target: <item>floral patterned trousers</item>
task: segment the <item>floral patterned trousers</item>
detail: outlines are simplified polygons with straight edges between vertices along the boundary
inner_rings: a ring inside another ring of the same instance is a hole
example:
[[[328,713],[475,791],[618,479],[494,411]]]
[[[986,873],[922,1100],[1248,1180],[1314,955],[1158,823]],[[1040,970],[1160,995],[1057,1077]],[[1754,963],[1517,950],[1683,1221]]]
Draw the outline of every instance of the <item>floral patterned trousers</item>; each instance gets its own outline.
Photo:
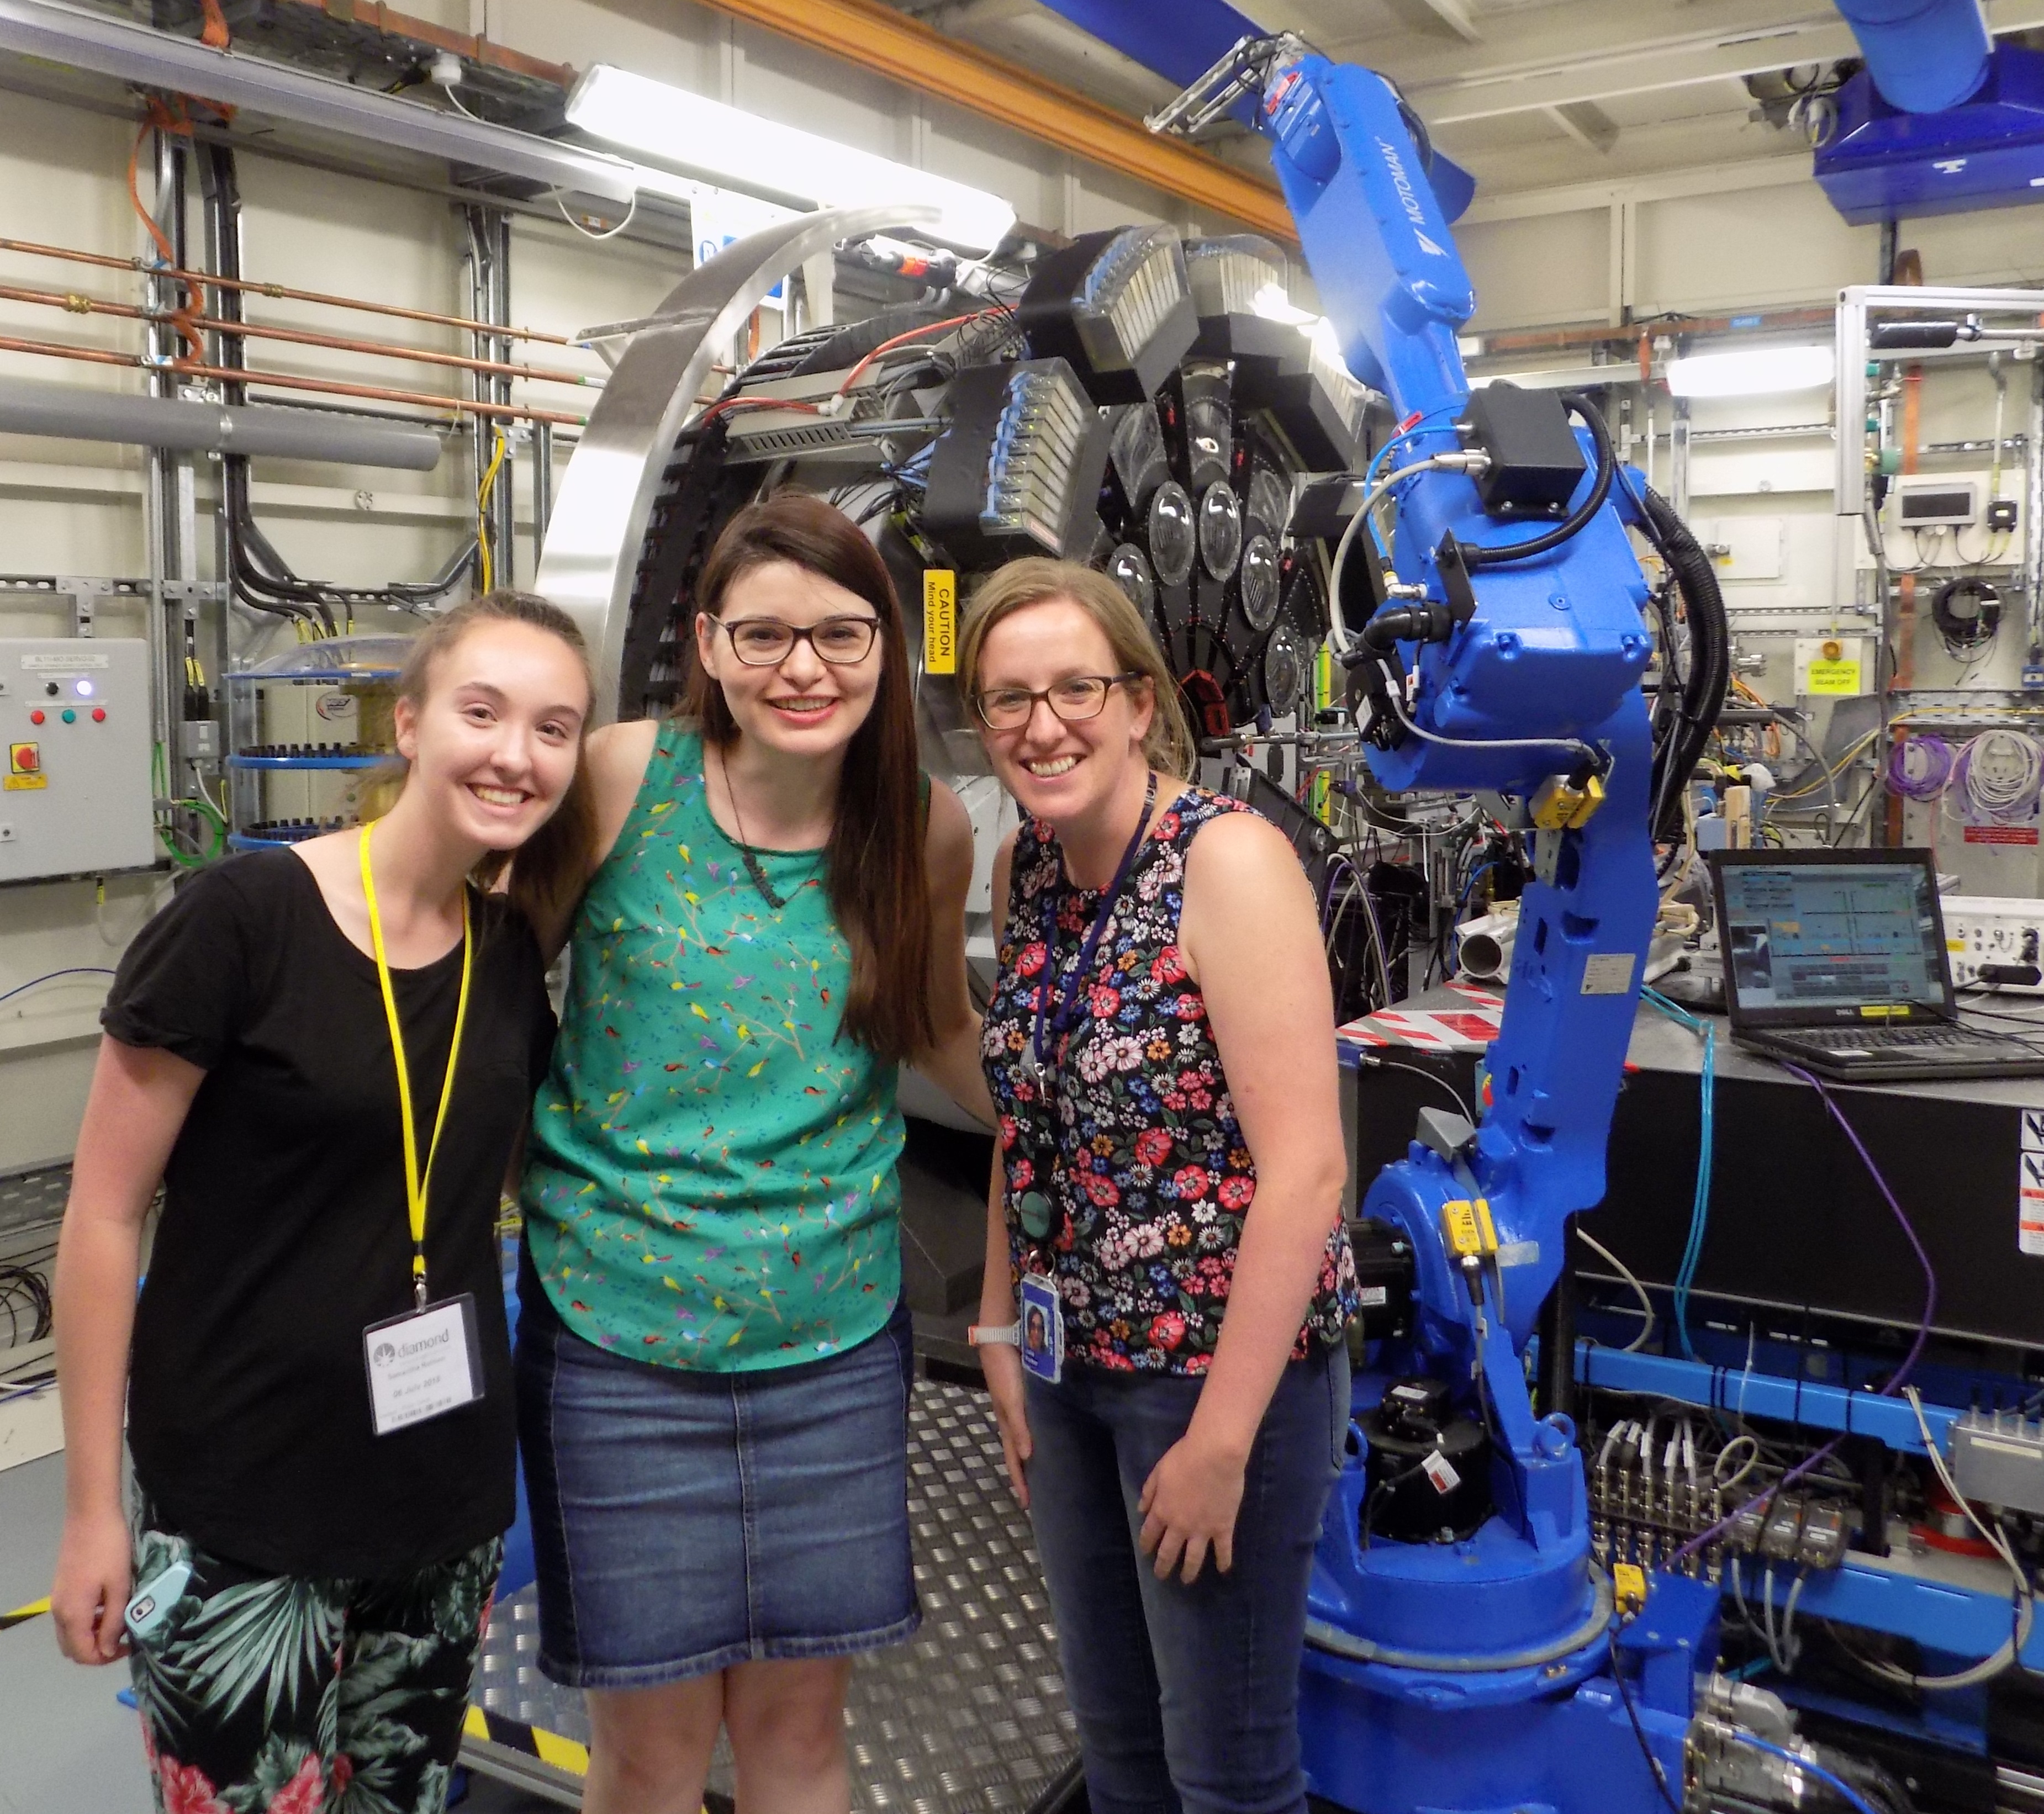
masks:
[[[206,1555],[182,1538],[146,1527],[136,1534],[134,1580],[144,1584],[180,1559],[194,1570],[182,1596],[156,1631],[134,1648],[130,1663],[160,1814],[442,1814],[462,1731],[471,1681],[502,1554],[499,1539],[406,1578],[386,1581],[275,1577]]]

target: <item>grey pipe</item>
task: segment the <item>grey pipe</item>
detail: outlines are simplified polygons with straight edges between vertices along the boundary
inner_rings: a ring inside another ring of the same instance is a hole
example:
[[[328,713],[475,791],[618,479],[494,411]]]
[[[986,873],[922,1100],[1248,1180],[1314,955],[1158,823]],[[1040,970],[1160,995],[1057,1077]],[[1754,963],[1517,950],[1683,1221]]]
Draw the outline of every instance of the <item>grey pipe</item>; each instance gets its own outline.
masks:
[[[0,379],[0,432],[129,444],[168,449],[215,452],[422,471],[433,469],[441,454],[440,436],[430,428],[351,421],[326,413],[265,405],[233,406],[100,390],[85,387],[10,379]]]

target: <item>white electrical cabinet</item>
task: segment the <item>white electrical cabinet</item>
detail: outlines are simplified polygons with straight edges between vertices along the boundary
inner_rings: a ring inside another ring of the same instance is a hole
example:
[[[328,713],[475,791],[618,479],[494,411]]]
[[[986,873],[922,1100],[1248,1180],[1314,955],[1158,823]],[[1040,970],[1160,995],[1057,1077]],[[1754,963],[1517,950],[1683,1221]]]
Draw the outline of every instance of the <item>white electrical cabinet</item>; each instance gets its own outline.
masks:
[[[1940,903],[1954,982],[1957,987],[1988,986],[2026,994],[2044,993],[2044,901],[2017,897],[1946,896]]]
[[[148,867],[156,862],[147,644],[140,640],[0,639],[0,724],[4,724],[8,759],[0,788],[0,883]]]

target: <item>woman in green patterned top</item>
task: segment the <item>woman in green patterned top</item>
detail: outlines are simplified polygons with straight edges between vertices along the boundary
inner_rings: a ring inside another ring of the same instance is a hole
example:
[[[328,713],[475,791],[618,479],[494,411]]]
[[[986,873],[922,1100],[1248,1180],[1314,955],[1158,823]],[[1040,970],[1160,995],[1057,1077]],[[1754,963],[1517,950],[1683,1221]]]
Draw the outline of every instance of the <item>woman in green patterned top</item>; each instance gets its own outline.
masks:
[[[820,501],[787,492],[740,512],[718,540],[697,588],[696,655],[684,717],[613,725],[588,740],[602,857],[573,921],[569,1001],[529,1139],[518,1364],[521,1433],[539,1567],[542,1670],[587,1692],[594,1738],[586,1809],[697,1808],[719,1725],[729,1730],[743,1801],[824,1814],[850,1805],[842,1711],[851,1654],[905,1638],[918,1620],[908,1551],[905,1458],[910,1332],[899,1298],[897,1064],[910,1060],[991,1123],[963,963],[963,909],[973,856],[970,823],[954,794],[920,775],[902,617],[884,563],[853,523]]]

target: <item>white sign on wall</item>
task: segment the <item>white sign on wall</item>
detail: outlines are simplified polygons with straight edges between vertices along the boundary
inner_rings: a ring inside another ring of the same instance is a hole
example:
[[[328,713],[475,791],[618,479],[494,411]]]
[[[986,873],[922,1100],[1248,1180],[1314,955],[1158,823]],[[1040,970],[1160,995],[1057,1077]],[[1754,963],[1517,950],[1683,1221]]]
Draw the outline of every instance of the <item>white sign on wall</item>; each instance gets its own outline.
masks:
[[[727,190],[704,186],[690,194],[690,209],[695,263],[699,267],[736,241],[765,228],[794,217],[798,211],[776,203]],[[784,307],[785,279],[768,294],[766,302],[777,308]]]

